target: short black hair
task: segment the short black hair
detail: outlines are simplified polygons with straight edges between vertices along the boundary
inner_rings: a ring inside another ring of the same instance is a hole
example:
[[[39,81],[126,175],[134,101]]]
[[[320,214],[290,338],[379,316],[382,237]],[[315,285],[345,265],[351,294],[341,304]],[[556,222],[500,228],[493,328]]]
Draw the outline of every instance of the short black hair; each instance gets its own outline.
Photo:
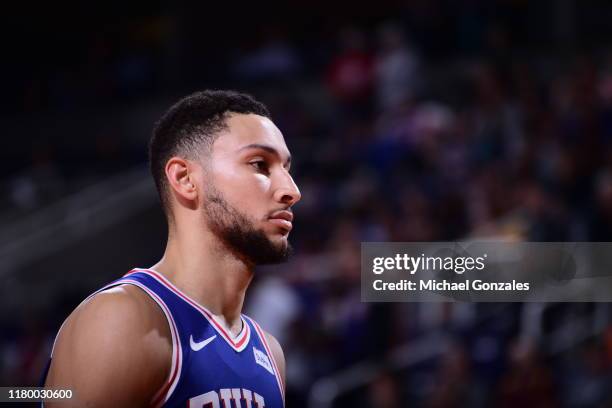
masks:
[[[270,118],[270,114],[266,106],[248,94],[226,90],[204,90],[192,94],[180,100],[167,110],[155,125],[149,145],[149,160],[150,170],[156,185],[163,209],[170,221],[170,216],[168,194],[168,187],[165,175],[165,166],[168,160],[175,155],[192,158],[204,148],[210,148],[221,130],[225,130],[227,126],[226,120],[230,114],[254,114]]]

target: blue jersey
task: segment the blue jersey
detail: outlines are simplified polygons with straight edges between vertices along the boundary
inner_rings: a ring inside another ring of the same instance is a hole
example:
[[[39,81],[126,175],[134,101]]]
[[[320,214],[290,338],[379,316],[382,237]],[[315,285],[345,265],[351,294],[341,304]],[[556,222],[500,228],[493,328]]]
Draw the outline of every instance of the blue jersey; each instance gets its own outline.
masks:
[[[104,287],[90,296],[117,285],[128,284],[137,286],[150,296],[159,306],[168,320],[172,339],[173,351],[170,375],[167,382],[157,394],[152,405],[167,407],[227,408],[279,408],[284,406],[284,387],[275,361],[262,330],[256,322],[245,315],[241,315],[242,329],[239,335],[235,337],[217,320],[213,314],[178,289],[161,274],[153,270],[135,269],[128,274]]]

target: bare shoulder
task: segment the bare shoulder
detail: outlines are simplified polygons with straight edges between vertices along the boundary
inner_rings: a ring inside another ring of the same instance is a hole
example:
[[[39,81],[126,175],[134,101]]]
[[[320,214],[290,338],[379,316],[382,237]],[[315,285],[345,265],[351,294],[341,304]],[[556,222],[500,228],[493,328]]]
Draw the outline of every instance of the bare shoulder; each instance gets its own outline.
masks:
[[[266,331],[264,331],[264,334],[271,350],[270,350],[277,365],[284,385],[285,379],[285,371],[286,371],[285,367],[286,365],[283,351],[281,346],[277,339],[272,335]]]
[[[147,406],[168,377],[172,355],[172,344],[170,330],[164,314],[150,297],[138,288],[130,285],[122,285],[97,294],[79,307],[69,316],[59,334],[54,348],[51,366],[46,381],[46,387],[73,389],[74,399],[56,405],[49,403],[49,407],[87,406],[91,407],[114,406]]]

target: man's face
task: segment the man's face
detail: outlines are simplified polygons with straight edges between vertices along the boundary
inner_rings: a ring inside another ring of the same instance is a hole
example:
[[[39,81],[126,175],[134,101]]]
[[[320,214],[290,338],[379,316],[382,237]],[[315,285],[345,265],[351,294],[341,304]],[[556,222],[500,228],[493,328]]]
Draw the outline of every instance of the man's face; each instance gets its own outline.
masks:
[[[289,172],[290,155],[281,132],[269,119],[256,115],[233,114],[227,120],[228,127],[213,143],[203,188],[205,195],[203,207],[208,227],[218,237],[234,252],[256,264],[274,263],[285,261],[290,252],[288,236],[292,226],[292,217],[291,206],[300,199],[300,193]]]

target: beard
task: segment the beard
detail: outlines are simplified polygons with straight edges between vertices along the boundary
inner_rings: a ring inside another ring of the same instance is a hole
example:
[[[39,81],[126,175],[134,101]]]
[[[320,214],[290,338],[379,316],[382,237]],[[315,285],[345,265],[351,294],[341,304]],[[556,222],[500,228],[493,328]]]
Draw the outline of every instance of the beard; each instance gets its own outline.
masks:
[[[227,202],[221,193],[213,186],[207,191],[204,209],[207,224],[211,231],[219,238],[228,249],[239,257],[255,265],[273,264],[286,262],[292,252],[292,248],[288,241],[283,241],[277,244],[269,239],[262,229],[257,229],[251,219]]]

